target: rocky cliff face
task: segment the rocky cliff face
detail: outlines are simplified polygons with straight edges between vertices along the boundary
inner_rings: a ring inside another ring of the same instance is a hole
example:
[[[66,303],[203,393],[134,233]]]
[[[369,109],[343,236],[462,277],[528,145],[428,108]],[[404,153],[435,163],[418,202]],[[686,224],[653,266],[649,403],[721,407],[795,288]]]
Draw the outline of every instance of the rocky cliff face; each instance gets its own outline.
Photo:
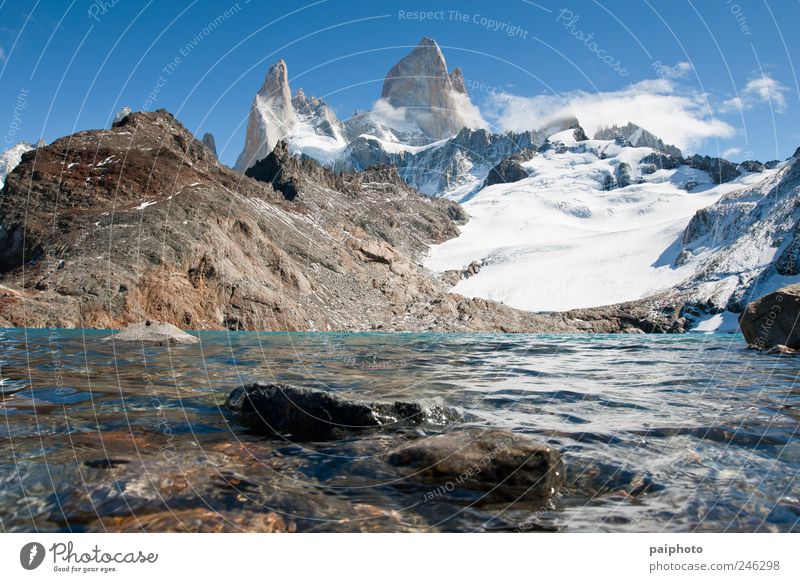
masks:
[[[0,204],[0,325],[19,327],[117,327],[148,318],[194,329],[331,330],[403,330],[564,331],[591,330],[595,324],[558,316],[542,316],[513,310],[498,303],[456,295],[419,263],[429,245],[455,236],[466,217],[457,203],[423,196],[406,185],[393,168],[382,167],[355,174],[334,173],[309,160],[292,157],[284,143],[243,176],[219,164],[211,152],[166,111],[129,114],[110,130],[80,132],[25,155],[9,177]],[[613,331],[638,328],[621,319],[608,319],[601,324]]]
[[[213,134],[207,132],[203,136],[201,142],[215,155],[213,156],[217,157],[217,152],[215,139]]]
[[[446,62],[440,48],[434,40],[426,37],[422,39],[416,47],[390,70],[384,81],[381,96],[390,106],[401,111],[408,120],[414,122],[428,140],[438,140],[456,135],[463,127],[474,127],[479,115],[467,96],[463,76],[460,69],[455,69],[452,73],[448,73]]]
[[[281,59],[269,69],[262,85],[254,99],[249,114],[244,149],[237,160],[235,168],[242,172],[254,163],[269,154],[278,142],[288,134],[297,122],[297,117],[293,107],[286,63]]]

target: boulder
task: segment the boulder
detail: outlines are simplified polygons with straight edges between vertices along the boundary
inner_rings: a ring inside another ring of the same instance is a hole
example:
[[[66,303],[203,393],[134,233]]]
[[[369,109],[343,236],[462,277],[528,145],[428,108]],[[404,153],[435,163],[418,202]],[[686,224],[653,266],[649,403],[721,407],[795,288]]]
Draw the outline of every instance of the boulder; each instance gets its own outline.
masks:
[[[106,341],[123,342],[134,342],[161,346],[165,345],[188,344],[198,343],[199,339],[197,337],[187,333],[172,324],[147,320],[149,321],[132,324],[123,329],[118,331],[105,339]]]
[[[527,436],[503,430],[468,429],[462,431],[446,433],[417,441],[390,456],[389,461],[393,466],[410,468],[409,477],[436,486],[425,496],[432,498],[446,496],[459,490],[470,490],[485,493],[485,501],[546,500],[556,493],[563,483],[565,474],[562,460],[558,451]]]
[[[237,388],[228,396],[225,406],[253,429],[266,434],[284,437],[297,441],[326,441],[351,433],[374,429],[394,429],[417,425],[444,425],[452,421],[459,421],[462,417],[456,410],[433,404],[428,405],[418,402],[379,402],[352,399],[317,389],[299,387],[283,384],[264,384],[255,383]]]
[[[780,350],[787,354],[786,349],[795,350],[800,349],[800,284],[793,284],[766,295],[750,303],[742,313],[739,319],[739,323],[743,336],[751,348],[762,350],[768,350],[781,346]]]

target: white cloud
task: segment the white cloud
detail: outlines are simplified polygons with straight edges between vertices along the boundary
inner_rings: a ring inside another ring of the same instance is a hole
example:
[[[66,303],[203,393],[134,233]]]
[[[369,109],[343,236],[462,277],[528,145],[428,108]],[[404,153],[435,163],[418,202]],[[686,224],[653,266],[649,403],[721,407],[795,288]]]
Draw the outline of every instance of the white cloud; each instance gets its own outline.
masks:
[[[487,117],[503,130],[521,131],[543,126],[551,121],[571,115],[575,115],[590,137],[600,128],[616,123],[623,124],[629,121],[650,131],[668,143],[687,151],[694,151],[708,138],[731,138],[736,132],[731,125],[714,117],[705,96],[697,92],[680,91],[671,80],[663,79],[640,81],[617,91],[593,93],[576,91],[554,96],[546,95],[523,97],[505,93],[495,95],[490,99],[489,108],[493,113],[486,112]]]
[[[396,109],[386,100],[381,98],[374,103],[371,112],[375,119],[376,119],[381,123],[391,126],[395,126],[403,124],[405,121],[405,111],[401,109]]]
[[[437,112],[427,111],[421,108],[394,108],[386,99],[382,98],[376,101],[368,114],[377,124],[402,132],[415,133],[418,123],[429,123]],[[467,95],[453,92],[453,111],[463,122],[465,127],[474,128],[488,128],[489,124],[483,117],[479,108],[472,103]]]
[[[458,114],[464,122],[466,127],[473,128],[488,128],[488,123],[483,117],[478,107],[472,103],[468,95],[460,93],[453,93],[453,97],[455,101],[455,107]]]
[[[751,79],[740,92],[738,96],[724,101],[720,109],[725,112],[744,111],[749,110],[759,104],[771,104],[772,109],[779,113],[785,112],[787,105],[786,95],[788,92],[788,88],[775,79],[763,73],[760,77]]]
[[[675,79],[685,77],[689,72],[693,70],[693,65],[688,62],[680,62],[673,66],[659,65],[658,70],[659,76]]]
[[[741,154],[742,150],[738,147],[731,147],[722,152],[722,156],[723,158],[727,158]]]
[[[0,47],[0,62],[6,63],[5,62],[7,61],[7,57],[4,51],[3,47]]]

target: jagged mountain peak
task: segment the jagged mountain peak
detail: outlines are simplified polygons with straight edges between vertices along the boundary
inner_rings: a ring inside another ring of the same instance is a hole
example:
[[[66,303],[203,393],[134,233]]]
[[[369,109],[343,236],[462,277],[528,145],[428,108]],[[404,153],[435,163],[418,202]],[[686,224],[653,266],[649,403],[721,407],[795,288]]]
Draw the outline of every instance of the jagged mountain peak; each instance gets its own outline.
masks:
[[[649,147],[666,153],[674,157],[679,158],[683,157],[681,150],[675,146],[664,143],[659,137],[638,125],[629,121],[624,125],[615,124],[602,128],[595,133],[594,139],[610,140],[620,138],[629,142],[635,147]]]
[[[414,122],[425,136],[431,140],[438,140],[457,134],[461,128],[485,125],[477,109],[469,100],[461,70],[457,68],[450,74],[443,54],[436,41],[425,36],[414,49],[391,68],[384,81],[381,97],[388,105],[401,111],[407,120]]]
[[[281,92],[289,87],[288,76],[288,68],[286,62],[281,58],[269,68],[259,93],[264,94],[270,94]]]
[[[269,68],[261,87],[253,100],[248,120],[244,149],[237,160],[235,169],[242,172],[254,163],[268,155],[277,143],[286,136],[296,123],[297,117],[294,109],[288,79],[288,67],[282,58]]]
[[[216,146],[215,139],[212,133],[206,132],[203,136],[201,142],[215,155],[213,156],[217,157],[217,151]]]

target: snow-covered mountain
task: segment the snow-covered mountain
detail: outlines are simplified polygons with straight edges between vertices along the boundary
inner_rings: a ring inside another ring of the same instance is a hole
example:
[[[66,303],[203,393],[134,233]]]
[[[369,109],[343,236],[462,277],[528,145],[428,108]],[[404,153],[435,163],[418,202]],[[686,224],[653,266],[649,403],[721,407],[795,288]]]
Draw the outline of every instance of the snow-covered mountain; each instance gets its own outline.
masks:
[[[748,301],[800,278],[800,168],[795,158],[759,172],[747,172],[719,185],[710,172],[678,161],[659,168],[654,162],[671,159],[651,148],[622,145],[616,140],[575,140],[572,131],[550,136],[547,147],[522,165],[530,176],[516,182],[487,186],[463,204],[471,219],[459,237],[433,247],[425,265],[436,271],[464,270],[477,262],[469,276],[457,281],[453,291],[469,296],[489,298],[517,308],[535,311],[556,311],[620,303],[660,295],[662,303],[683,306],[688,325],[703,330],[735,328],[736,315]]]
[[[800,231],[794,211],[797,183],[794,161],[735,164],[723,159],[696,155],[685,158],[680,150],[633,123],[609,124],[589,139],[575,117],[562,119],[524,132],[492,133],[470,100],[459,68],[450,72],[436,41],[426,38],[387,73],[381,96],[372,109],[341,122],[322,100],[306,96],[301,88],[292,99],[286,64],[280,60],[271,69],[251,108],[245,147],[235,167],[242,172],[269,153],[279,140],[285,140],[292,155],[307,157],[338,171],[359,171],[378,164],[393,166],[407,183],[427,195],[445,197],[461,202],[471,219],[458,237],[432,248],[424,265],[453,283],[455,293],[496,300],[530,311],[558,311],[653,299],[680,313],[687,326],[711,330],[731,323],[748,298],[791,281],[800,271],[796,257],[800,252]]]
[[[789,284],[800,282],[800,162],[800,147],[793,157],[761,173],[748,174],[734,182],[738,187],[722,196],[713,204],[700,210],[694,215],[674,247],[677,253],[672,265],[675,270],[691,266],[694,274],[676,287],[675,291],[688,296],[691,307],[684,315],[698,329],[735,329],[737,316],[750,301]]]
[[[449,153],[439,154],[440,173],[450,176],[433,182],[425,192],[434,195],[442,194],[442,185],[448,186],[462,161],[453,159],[452,150],[463,149],[457,143],[470,142],[473,138],[464,129],[486,130],[486,123],[468,97],[460,69],[449,72],[443,54],[434,40],[425,38],[387,73],[381,95],[370,111],[359,112],[342,122],[323,101],[314,97],[307,97],[301,87],[292,99],[286,63],[282,60],[271,67],[251,106],[244,148],[236,163],[236,170],[243,171],[270,153],[280,139],[287,141],[292,152],[310,157],[327,166],[355,170],[379,163],[388,163],[402,167],[405,163],[417,164],[416,154],[438,150],[450,140],[458,140]],[[489,150],[495,149],[503,155],[510,155],[514,148],[507,145],[495,147],[489,143]],[[414,179],[409,182],[420,185],[432,181],[427,177]],[[521,135],[522,148],[531,145],[530,136]],[[498,139],[510,143],[516,139],[513,134]],[[486,131],[483,142],[497,141]],[[500,159],[491,159],[487,170]],[[472,157],[481,155],[481,151],[472,151]]]
[[[0,190],[3,187],[6,177],[20,162],[23,154],[35,148],[26,142],[21,142],[5,151],[0,154]]]
[[[461,200],[474,194],[481,186],[494,166],[512,156],[530,157],[549,135],[567,129],[580,128],[576,118],[568,117],[525,132],[491,133],[469,98],[460,68],[449,72],[442,52],[433,39],[423,38],[417,46],[386,74],[381,97],[371,110],[358,113],[342,122],[322,100],[307,96],[301,87],[292,99],[287,66],[282,60],[270,68],[263,85],[254,99],[249,118],[244,149],[237,161],[236,170],[243,171],[268,154],[279,140],[285,140],[293,154],[309,157],[326,166],[341,171],[360,171],[374,165],[384,164],[394,166],[406,182],[425,194]]]
[[[470,296],[490,298],[518,308],[535,311],[552,311],[611,304],[636,299],[679,283],[691,274],[689,269],[673,269],[669,263],[660,264],[662,252],[676,240],[696,211],[709,205],[736,186],[725,184],[715,188],[706,172],[683,166],[667,169],[653,168],[654,149],[621,145],[615,140],[576,140],[573,130],[551,135],[546,146],[531,159],[521,164],[530,176],[520,181],[487,186],[462,204],[471,218],[459,237],[433,248],[425,265],[436,271],[460,269],[477,260],[483,265],[478,273],[456,284],[454,291]]]
[[[674,157],[679,158],[683,157],[680,149],[674,146],[666,144],[659,138],[655,135],[641,127],[629,122],[625,125],[614,125],[600,129],[594,134],[594,139],[599,140],[608,140],[621,139],[626,141],[635,147],[647,147],[664,152]]]

